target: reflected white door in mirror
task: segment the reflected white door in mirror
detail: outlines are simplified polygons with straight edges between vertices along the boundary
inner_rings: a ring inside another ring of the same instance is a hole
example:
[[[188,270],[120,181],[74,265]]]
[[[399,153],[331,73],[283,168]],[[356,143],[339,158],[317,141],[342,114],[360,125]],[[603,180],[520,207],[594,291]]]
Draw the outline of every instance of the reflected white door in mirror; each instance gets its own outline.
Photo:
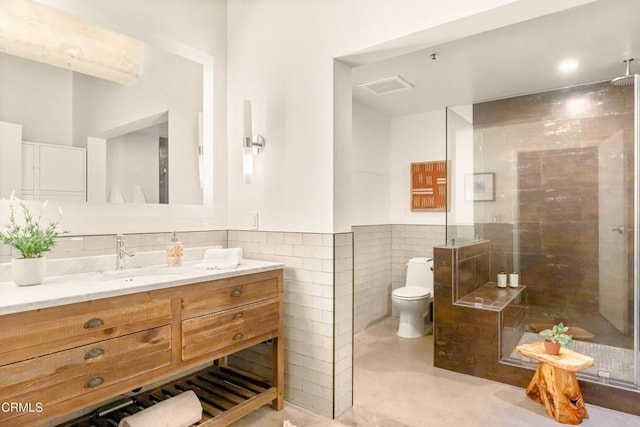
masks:
[[[46,200],[50,199],[63,201],[80,202],[86,201],[86,150],[82,148],[49,144],[45,144],[25,141],[22,145],[22,191],[21,198],[31,200]]]

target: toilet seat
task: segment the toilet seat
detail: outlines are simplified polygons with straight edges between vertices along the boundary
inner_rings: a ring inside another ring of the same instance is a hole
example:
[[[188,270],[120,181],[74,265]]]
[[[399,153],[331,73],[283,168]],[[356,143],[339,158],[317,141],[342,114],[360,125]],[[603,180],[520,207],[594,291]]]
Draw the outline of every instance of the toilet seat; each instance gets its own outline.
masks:
[[[427,298],[431,295],[431,289],[427,288],[412,286],[406,286],[394,290],[392,293],[392,296],[403,300],[417,300]]]

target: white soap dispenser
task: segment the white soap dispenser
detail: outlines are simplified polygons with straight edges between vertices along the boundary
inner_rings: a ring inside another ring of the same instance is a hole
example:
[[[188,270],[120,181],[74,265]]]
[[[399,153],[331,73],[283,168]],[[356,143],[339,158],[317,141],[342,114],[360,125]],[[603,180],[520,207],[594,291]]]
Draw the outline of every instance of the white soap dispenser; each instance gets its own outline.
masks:
[[[183,244],[177,240],[175,231],[171,240],[171,243],[167,245],[167,264],[170,266],[180,266],[181,264],[183,252]]]

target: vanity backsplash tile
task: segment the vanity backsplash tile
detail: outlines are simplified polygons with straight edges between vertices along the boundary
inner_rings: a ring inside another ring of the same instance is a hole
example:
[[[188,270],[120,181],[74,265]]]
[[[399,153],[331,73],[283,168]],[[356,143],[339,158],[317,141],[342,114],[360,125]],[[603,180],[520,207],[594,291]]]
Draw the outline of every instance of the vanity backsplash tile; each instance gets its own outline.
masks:
[[[106,235],[76,236],[64,236],[57,239],[56,246],[45,256],[49,259],[71,258],[104,255],[111,255],[115,253],[115,233]],[[173,233],[142,233],[138,234],[125,234],[127,248],[134,252],[142,252],[164,250],[171,240]],[[227,246],[227,230],[212,230],[207,231],[180,232],[176,233],[177,238],[183,243],[185,248],[212,246]],[[12,258],[20,256],[16,250],[0,242],[0,264],[10,262]]]

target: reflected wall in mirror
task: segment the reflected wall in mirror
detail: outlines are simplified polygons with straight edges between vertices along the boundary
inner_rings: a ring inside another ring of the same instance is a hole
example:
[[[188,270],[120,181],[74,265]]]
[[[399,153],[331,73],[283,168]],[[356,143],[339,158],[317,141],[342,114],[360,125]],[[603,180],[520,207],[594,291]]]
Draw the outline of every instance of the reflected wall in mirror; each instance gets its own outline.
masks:
[[[119,187],[126,202],[160,203],[159,185],[149,186],[151,181],[158,181],[159,159],[158,143],[154,153],[140,149],[140,144],[128,143],[122,135],[142,129],[144,123],[161,115],[166,116],[167,168],[173,172],[164,183],[166,188],[164,204],[203,204],[203,197],[200,181],[198,152],[202,143],[199,116],[203,111],[203,65],[158,47],[146,44],[142,76],[130,84],[124,85],[6,54],[0,52],[0,122],[19,125],[11,143],[5,135],[0,138],[0,144],[22,144],[26,141],[60,147],[91,148],[90,140],[110,141],[106,146],[118,145],[118,149],[104,150],[104,155],[113,154],[103,160],[94,152],[87,155],[86,183],[76,183],[78,187],[87,187],[85,200],[102,204],[108,200],[111,187]],[[15,189],[22,198],[30,194],[23,179],[25,158],[12,161],[12,183],[0,183],[0,197],[7,197]],[[126,163],[141,165],[157,164],[155,168],[140,168],[135,175],[126,172]],[[52,192],[42,196],[54,200],[71,200],[62,192]],[[146,170],[145,176],[139,176],[142,169]],[[141,198],[139,188],[145,196]]]
[[[169,169],[168,158],[168,113],[163,113],[156,118],[160,122],[149,126],[141,124],[139,129],[132,130],[120,135],[116,135],[106,138],[92,138],[88,147],[88,152],[92,174],[88,177],[89,191],[88,197],[90,202],[126,203],[154,203],[167,204],[169,199],[168,176]]]

